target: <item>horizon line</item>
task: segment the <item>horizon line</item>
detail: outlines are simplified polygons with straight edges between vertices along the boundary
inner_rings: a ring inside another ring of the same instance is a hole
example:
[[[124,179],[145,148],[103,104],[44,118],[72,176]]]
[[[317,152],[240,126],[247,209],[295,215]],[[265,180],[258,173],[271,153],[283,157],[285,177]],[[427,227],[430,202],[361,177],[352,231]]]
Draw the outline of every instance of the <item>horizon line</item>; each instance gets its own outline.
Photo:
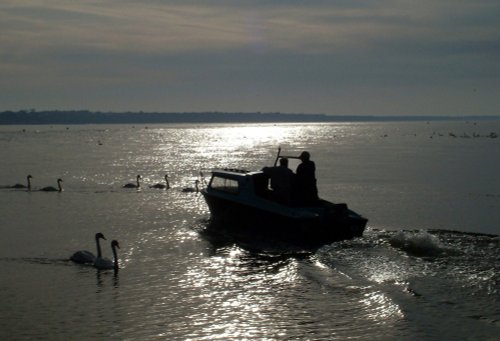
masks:
[[[31,110],[7,111],[0,112],[0,125],[41,124],[116,124],[139,123],[228,123],[283,123],[306,122],[310,123],[317,122],[365,122],[388,121],[427,121],[460,120],[500,120],[500,115],[410,115],[406,116],[388,115],[350,115],[315,113],[250,112],[233,112],[211,111],[187,112],[156,112],[134,111],[111,111],[69,110]]]

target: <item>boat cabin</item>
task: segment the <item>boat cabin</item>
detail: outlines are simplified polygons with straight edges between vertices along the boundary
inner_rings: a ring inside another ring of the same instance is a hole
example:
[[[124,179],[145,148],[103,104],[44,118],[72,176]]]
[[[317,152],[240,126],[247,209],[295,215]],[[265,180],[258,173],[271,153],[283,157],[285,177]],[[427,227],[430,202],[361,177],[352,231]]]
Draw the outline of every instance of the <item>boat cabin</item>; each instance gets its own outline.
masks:
[[[221,170],[213,171],[211,179],[208,185],[207,190],[236,195],[249,198],[252,197],[259,197],[265,199],[271,199],[271,191],[269,188],[269,177],[260,171],[250,172],[244,170],[232,169],[223,169]]]

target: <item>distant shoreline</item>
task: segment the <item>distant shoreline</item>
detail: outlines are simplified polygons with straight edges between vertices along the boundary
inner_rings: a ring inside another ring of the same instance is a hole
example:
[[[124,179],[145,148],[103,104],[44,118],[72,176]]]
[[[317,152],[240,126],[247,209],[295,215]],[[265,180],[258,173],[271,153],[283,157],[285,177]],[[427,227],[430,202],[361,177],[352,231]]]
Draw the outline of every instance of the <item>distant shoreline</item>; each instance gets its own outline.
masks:
[[[0,125],[33,125],[56,124],[152,124],[185,123],[294,123],[333,122],[388,122],[393,121],[397,122],[408,121],[460,121],[500,120],[500,116],[402,116],[336,115],[293,113],[259,113],[201,112],[167,113],[151,112],[93,112],[84,110],[52,111],[8,111],[0,112]]]

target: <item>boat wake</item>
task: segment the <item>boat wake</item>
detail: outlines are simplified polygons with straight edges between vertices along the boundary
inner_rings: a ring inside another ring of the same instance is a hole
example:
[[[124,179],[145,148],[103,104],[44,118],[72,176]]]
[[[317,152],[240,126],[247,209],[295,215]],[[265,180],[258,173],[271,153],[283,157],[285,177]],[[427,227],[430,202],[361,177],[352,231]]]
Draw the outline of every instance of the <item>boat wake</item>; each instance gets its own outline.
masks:
[[[500,274],[498,270],[498,259],[500,259],[500,240],[497,236],[444,230],[391,231],[368,229],[363,238],[335,243],[324,247],[316,253],[316,257],[330,268],[346,274],[360,285],[367,285],[385,294],[392,299],[406,317],[412,319],[421,319],[423,323],[433,325],[437,323],[433,319],[439,320],[442,325],[435,327],[447,331],[460,320],[464,328],[485,328],[485,334],[500,325],[500,316],[498,310],[498,295],[500,291]],[[452,336],[459,336],[463,330],[456,330]],[[423,311],[429,317],[423,318]]]

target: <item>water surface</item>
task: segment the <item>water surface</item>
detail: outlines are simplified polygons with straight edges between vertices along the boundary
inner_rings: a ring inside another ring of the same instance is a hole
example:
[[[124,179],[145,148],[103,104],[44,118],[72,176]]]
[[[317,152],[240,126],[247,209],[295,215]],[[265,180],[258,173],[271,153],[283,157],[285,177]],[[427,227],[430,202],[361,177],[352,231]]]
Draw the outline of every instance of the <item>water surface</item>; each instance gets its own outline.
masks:
[[[125,340],[166,339],[218,340],[237,339],[495,339],[500,330],[498,293],[500,252],[498,235],[500,228],[500,139],[489,137],[491,132],[500,132],[499,122],[423,122],[415,123],[387,123],[218,125],[0,126],[0,186],[12,185],[32,174],[34,190],[54,183],[58,177],[63,179],[64,192],[54,193],[7,189],[0,189],[0,300],[0,338],[6,340],[91,338]],[[320,195],[327,200],[344,203],[370,220],[364,238],[326,245],[314,251],[283,244],[235,240],[232,236],[206,233],[209,211],[200,194],[181,192],[182,187],[191,187],[202,171],[207,179],[210,168],[224,167],[256,170],[273,163],[278,145],[284,153],[296,155],[307,149],[316,163]],[[68,258],[75,250],[94,250],[93,234],[101,231],[109,240],[102,245],[106,256],[111,257],[109,243],[113,238],[120,241],[121,270],[117,273],[69,263]],[[168,191],[149,189],[148,185],[160,182],[169,173],[172,188]],[[133,182],[138,173],[144,178],[141,190],[120,188],[124,183]]]

